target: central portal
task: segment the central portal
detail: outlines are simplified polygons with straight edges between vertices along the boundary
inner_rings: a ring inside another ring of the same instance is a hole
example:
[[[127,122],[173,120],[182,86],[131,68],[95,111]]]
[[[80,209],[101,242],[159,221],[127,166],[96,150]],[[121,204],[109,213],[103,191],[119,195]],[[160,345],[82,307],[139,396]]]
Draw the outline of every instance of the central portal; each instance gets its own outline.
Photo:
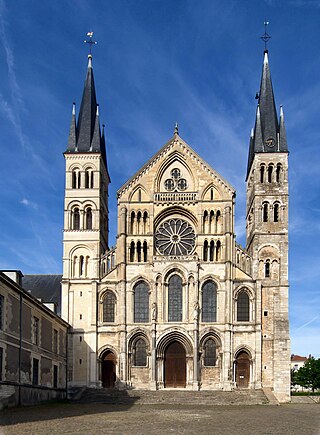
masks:
[[[183,345],[177,341],[172,341],[168,346],[165,352],[164,369],[164,383],[166,388],[186,388],[186,353],[185,349]]]

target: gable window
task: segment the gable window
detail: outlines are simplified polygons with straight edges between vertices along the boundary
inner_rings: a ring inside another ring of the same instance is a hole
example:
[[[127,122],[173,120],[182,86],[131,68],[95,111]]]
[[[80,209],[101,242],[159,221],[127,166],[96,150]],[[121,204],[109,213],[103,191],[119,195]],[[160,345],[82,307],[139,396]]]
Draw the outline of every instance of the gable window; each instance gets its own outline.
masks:
[[[215,322],[216,320],[216,309],[217,295],[216,284],[212,281],[211,280],[204,283],[202,290],[202,322]]]
[[[134,292],[134,323],[144,323],[149,322],[149,289],[147,285],[144,281],[140,281],[135,287]]]
[[[243,290],[239,292],[237,300],[237,321],[249,321],[249,297],[246,291]]]
[[[205,344],[204,345],[204,366],[215,366],[216,364],[216,344],[214,340],[210,338],[211,339],[206,340]]]
[[[146,366],[147,364],[147,349],[146,342],[143,338],[139,338],[135,343],[133,351],[134,351],[134,365],[137,366]]]
[[[181,277],[177,275],[172,275],[169,280],[168,293],[168,322],[178,322],[182,321],[182,281]]]
[[[114,293],[110,291],[107,291],[104,297],[103,302],[103,322],[114,322],[115,320],[115,305],[116,299]]]

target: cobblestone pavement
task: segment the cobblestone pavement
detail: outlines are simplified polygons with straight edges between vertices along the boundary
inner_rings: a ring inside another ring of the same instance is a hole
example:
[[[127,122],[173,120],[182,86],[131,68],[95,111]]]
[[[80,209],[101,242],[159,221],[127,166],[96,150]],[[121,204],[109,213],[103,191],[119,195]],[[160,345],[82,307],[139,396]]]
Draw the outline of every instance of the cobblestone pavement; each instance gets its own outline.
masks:
[[[39,435],[54,434],[157,434],[191,434],[258,435],[263,434],[320,435],[320,404],[291,404],[279,406],[262,405],[246,406],[211,406],[201,405],[197,406],[179,405],[135,405],[77,404],[64,404],[60,403],[31,407],[8,409],[0,413],[0,434],[25,434]]]

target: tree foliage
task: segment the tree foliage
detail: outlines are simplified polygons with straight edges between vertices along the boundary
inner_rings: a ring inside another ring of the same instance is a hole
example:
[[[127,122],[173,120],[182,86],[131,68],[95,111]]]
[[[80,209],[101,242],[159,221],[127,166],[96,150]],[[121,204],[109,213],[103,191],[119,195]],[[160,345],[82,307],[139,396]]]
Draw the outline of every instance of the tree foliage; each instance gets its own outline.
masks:
[[[314,392],[315,390],[320,389],[320,359],[315,359],[314,357],[310,357],[305,363],[303,367],[291,374],[291,381],[292,385],[299,385],[305,388],[309,388]]]

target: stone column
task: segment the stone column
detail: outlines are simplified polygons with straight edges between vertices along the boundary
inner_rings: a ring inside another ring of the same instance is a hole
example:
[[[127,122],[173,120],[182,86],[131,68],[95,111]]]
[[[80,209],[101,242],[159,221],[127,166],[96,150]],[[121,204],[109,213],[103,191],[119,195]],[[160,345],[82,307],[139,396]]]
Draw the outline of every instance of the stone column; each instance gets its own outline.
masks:
[[[157,310],[157,304],[154,302],[152,305],[152,329],[151,350],[151,387],[152,391],[157,389],[157,384],[156,363],[156,332]]]
[[[119,224],[118,254],[119,279],[120,319],[120,356],[119,361],[120,365],[119,370],[119,380],[118,387],[121,389],[126,389],[128,377],[127,356],[127,342],[126,319],[126,243],[127,233],[126,229],[127,211],[126,207],[122,207],[120,211]]]
[[[194,326],[193,330],[194,342],[193,363],[193,390],[199,390],[199,366],[198,362],[199,348],[199,304],[197,300],[194,304],[193,311],[193,316]]]

